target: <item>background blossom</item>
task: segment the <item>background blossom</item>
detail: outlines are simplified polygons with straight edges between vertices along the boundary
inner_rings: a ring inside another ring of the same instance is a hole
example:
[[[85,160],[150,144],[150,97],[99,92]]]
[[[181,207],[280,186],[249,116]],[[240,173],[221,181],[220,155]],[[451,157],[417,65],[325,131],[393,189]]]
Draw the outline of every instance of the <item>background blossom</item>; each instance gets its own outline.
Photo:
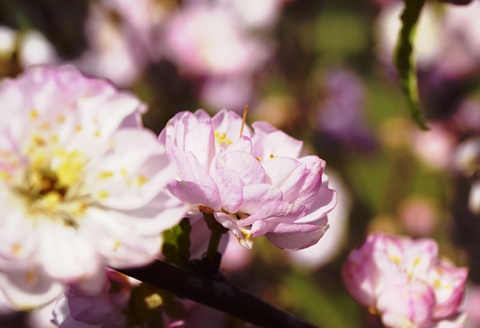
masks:
[[[439,259],[437,245],[433,240],[425,239],[414,240],[407,238],[402,238],[378,233],[370,236],[362,247],[352,251],[343,268],[342,273],[346,288],[355,300],[368,308],[371,313],[381,316],[382,322],[388,327],[403,327],[412,325],[420,327],[430,327],[437,323],[457,315],[461,303],[468,270],[464,268],[457,268],[445,260]]]

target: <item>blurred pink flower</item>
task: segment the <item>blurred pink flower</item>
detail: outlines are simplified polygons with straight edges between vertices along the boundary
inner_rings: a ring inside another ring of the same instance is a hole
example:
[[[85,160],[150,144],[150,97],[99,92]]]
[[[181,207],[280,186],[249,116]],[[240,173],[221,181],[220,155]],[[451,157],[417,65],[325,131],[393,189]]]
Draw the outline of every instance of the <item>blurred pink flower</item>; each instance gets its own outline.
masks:
[[[243,74],[254,71],[261,66],[270,55],[271,47],[268,41],[250,35],[242,27],[232,12],[219,6],[195,3],[184,7],[175,14],[167,24],[165,37],[166,55],[182,68],[194,74],[217,75]]]
[[[83,327],[104,327],[119,328],[126,327],[128,318],[126,313],[131,294],[132,285],[125,276],[115,271],[109,270],[105,274],[103,287],[100,293],[93,295],[85,294],[82,290],[75,286],[71,286],[64,296],[57,300],[53,310],[53,318],[52,322],[59,328]]]
[[[162,2],[151,0],[103,0],[90,5],[90,11],[85,26],[89,47],[81,57],[75,61],[76,65],[82,68],[85,72],[110,79],[118,86],[129,86],[140,76],[146,66],[153,61],[159,60],[161,55],[160,47],[162,43],[160,30],[169,11]]]
[[[265,122],[257,122],[253,124],[254,132],[247,126],[242,129],[243,123],[242,118],[235,113],[222,110],[212,118],[201,109],[194,113],[182,112],[169,121],[158,139],[166,145],[168,154],[177,167],[178,179],[168,184],[167,189],[179,199],[191,205],[190,214],[194,215],[201,211],[214,215],[217,221],[234,234],[242,245],[248,248],[252,247],[251,238],[263,235],[280,248],[289,249],[298,249],[310,246],[317,242],[328,228],[326,215],[336,206],[336,193],[327,187],[327,178],[323,173],[325,162],[316,156],[299,157],[303,142],[294,139]]]
[[[3,216],[0,226],[0,270],[3,274],[0,280],[0,286],[9,300],[17,307],[28,308],[52,300],[62,289],[63,284],[78,283],[87,293],[96,293],[102,284],[104,266],[128,267],[147,264],[158,255],[162,240],[160,233],[176,224],[184,214],[184,207],[163,188],[174,174],[174,168],[169,163],[164,149],[157,141],[154,134],[141,127],[140,118],[144,106],[137,98],[127,92],[119,92],[108,82],[84,76],[73,67],[65,66],[60,68],[40,67],[32,68],[16,79],[5,80],[0,86],[0,96],[3,113],[0,117],[0,202]]]
[[[399,213],[399,217],[403,227],[409,234],[418,237],[425,237],[432,234],[437,224],[438,219],[438,215],[435,207],[431,200],[426,198],[413,196],[406,199],[400,204]]]
[[[434,169],[445,169],[450,163],[456,143],[456,139],[455,136],[440,124],[430,123],[429,125],[430,131],[419,131],[416,128],[413,133],[412,147],[414,152],[425,164]]]
[[[478,18],[480,14],[480,1],[472,1],[468,6],[460,6],[448,5],[441,8],[444,10],[437,10],[434,3],[426,3],[421,14],[414,43],[415,59],[420,70],[429,69],[440,76],[459,77],[471,76],[473,72],[478,72],[480,68],[479,62],[480,54],[480,22]],[[376,2],[386,2],[382,7],[377,23],[376,32],[377,53],[379,58],[388,66],[392,65],[392,55],[401,25],[400,17],[403,7],[403,1],[381,1]]]
[[[444,20],[444,30],[442,35],[444,44],[442,53],[444,54],[439,62],[439,66],[444,70],[451,75],[469,75],[474,71],[478,71],[480,68],[479,59],[480,61],[480,21],[478,18],[480,14],[480,1],[473,1],[467,6],[447,6],[445,11]]]
[[[271,27],[277,22],[283,5],[286,0],[265,0],[261,1],[253,0],[217,0],[218,4],[227,8],[237,16],[239,21],[246,27],[254,29],[263,29]]]
[[[480,313],[478,310],[480,307],[480,287],[477,285],[470,284],[472,285],[467,285],[465,299],[465,301],[462,307],[468,317],[468,321],[467,327],[472,328],[476,328],[480,327]]]
[[[355,300],[368,308],[371,313],[381,316],[383,323],[388,327],[404,327],[408,326],[429,327],[458,314],[468,272],[466,268],[457,268],[445,260],[439,259],[437,245],[433,240],[427,239],[414,240],[409,238],[402,238],[379,233],[369,236],[362,248],[352,251],[342,270],[343,279],[348,291]]]
[[[414,51],[415,59],[419,67],[429,67],[441,54],[444,39],[441,36],[442,31],[441,26],[441,19],[431,4],[426,4],[423,9],[420,17],[414,42]],[[387,3],[382,8],[377,19],[375,28],[376,38],[376,47],[377,55],[382,62],[389,67],[393,65],[392,58],[395,46],[401,26],[400,16],[403,10],[404,5],[404,1],[382,1]]]
[[[254,86],[249,77],[241,74],[240,75],[236,75],[221,77],[211,76],[206,79],[202,86],[200,96],[203,102],[210,108],[230,108],[237,112],[241,112],[245,104],[251,103],[254,96]]]
[[[470,210],[474,213],[480,213],[480,181],[478,177],[479,171],[480,147],[480,139],[476,138],[472,138],[465,141],[458,146],[453,158],[452,164],[454,170],[466,177],[473,179],[469,195],[468,205]]]
[[[316,127],[321,135],[321,138],[331,140],[337,144],[344,146],[350,147],[356,150],[372,150],[375,146],[375,140],[368,128],[365,119],[365,89],[362,80],[355,74],[348,70],[336,68],[329,70],[325,76],[324,87],[322,91],[324,94],[322,102],[317,116]]]

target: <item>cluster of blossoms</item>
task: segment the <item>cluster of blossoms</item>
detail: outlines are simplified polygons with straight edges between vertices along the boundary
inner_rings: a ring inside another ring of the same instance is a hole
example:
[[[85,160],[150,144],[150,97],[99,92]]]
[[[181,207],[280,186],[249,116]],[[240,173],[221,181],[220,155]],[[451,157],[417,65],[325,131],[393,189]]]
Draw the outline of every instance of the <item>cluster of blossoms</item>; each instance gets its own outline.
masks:
[[[264,122],[254,123],[254,133],[237,114],[223,110],[211,119],[204,111],[178,113],[166,126],[159,138],[142,126],[140,119],[145,107],[134,95],[116,90],[109,82],[84,76],[75,67],[33,67],[15,79],[4,80],[0,87],[4,114],[0,120],[0,200],[2,211],[0,238],[0,288],[11,307],[22,309],[31,309],[55,300],[69,286],[68,301],[59,301],[57,309],[69,307],[68,311],[57,311],[56,324],[67,326],[92,309],[91,303],[105,310],[98,320],[127,320],[115,314],[125,308],[129,289],[111,290],[111,283],[122,280],[116,273],[106,273],[106,267],[125,268],[142,266],[160,257],[163,231],[177,225],[181,218],[202,212],[213,216],[224,227],[230,230],[245,247],[252,248],[252,237],[264,235],[282,249],[301,249],[315,244],[328,228],[327,214],[336,206],[336,193],[327,186],[327,178],[323,171],[326,163],[316,156],[300,157],[301,143]]]
[[[464,318],[458,310],[462,300],[468,272],[465,268],[457,268],[445,260],[439,259],[437,243],[429,239],[414,240],[409,238],[402,238],[378,233],[370,236],[362,247],[353,251],[344,265],[342,272],[344,282],[348,291],[357,302],[367,307],[372,314],[381,316],[383,324],[388,327],[463,327]]]
[[[255,97],[254,78],[265,64],[272,59],[276,46],[271,39],[271,33],[287,0],[265,0],[260,2],[253,0],[206,0],[184,1],[179,3],[151,0],[97,0],[84,5],[88,14],[79,30],[85,30],[86,48],[74,58],[65,59],[56,51],[54,45],[38,30],[17,31],[5,26],[0,26],[0,64],[7,59],[22,68],[37,64],[58,65],[62,63],[72,64],[90,74],[107,78],[122,87],[129,87],[141,78],[149,65],[170,62],[176,66],[182,75],[198,85],[199,96],[202,101],[212,107],[220,107],[240,108],[245,103],[251,102]],[[65,18],[60,18],[60,24],[70,25]]]

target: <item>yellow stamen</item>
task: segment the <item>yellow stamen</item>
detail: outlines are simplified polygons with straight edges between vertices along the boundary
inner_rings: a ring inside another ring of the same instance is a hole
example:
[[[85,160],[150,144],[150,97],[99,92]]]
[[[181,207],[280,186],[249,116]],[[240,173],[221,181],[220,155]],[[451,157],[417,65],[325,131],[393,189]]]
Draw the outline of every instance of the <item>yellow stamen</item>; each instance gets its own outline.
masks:
[[[413,263],[414,266],[416,266],[420,264],[421,259],[418,257],[416,258],[415,259]]]
[[[45,131],[46,131],[50,130],[51,126],[52,125],[48,122],[44,122],[39,126],[40,130]]]
[[[33,144],[36,146],[37,146],[41,147],[46,145],[47,144],[45,140],[42,138],[38,136],[33,136],[32,139]]]
[[[99,174],[99,178],[102,180],[111,178],[112,176],[113,178],[114,172],[110,171],[101,171]]]
[[[163,301],[160,295],[156,293],[153,293],[153,294],[149,296],[144,299],[146,304],[149,309],[154,309],[162,305],[163,303]]]
[[[392,255],[388,258],[390,258],[390,261],[391,259],[394,263],[399,264],[401,263],[401,261],[400,257],[393,255]]]
[[[10,253],[15,256],[17,256],[21,253],[22,249],[22,246],[20,244],[16,243],[15,243],[11,245],[10,249]]]
[[[1,170],[0,171],[0,181],[10,181],[12,178],[11,174],[8,172]]]
[[[69,186],[78,182],[79,181],[81,172],[85,162],[84,157],[80,152],[76,151],[67,152],[61,150],[57,152],[57,156],[61,158],[61,162],[57,170],[57,174],[59,183],[63,186]]]
[[[32,109],[29,113],[29,118],[30,120],[34,120],[38,119],[39,115],[38,111],[37,111],[34,109]]]
[[[46,209],[50,210],[54,210],[57,205],[61,202],[62,198],[62,196],[56,191],[50,191],[42,198],[43,204],[44,204]]]
[[[139,187],[143,186],[148,180],[148,177],[144,175],[140,175],[136,177],[136,185]]]
[[[221,135],[218,131],[214,131],[214,133],[215,139],[218,144],[223,144],[223,143],[227,144],[227,146],[231,144],[232,142],[228,137],[227,139],[226,133],[221,133]]]
[[[24,278],[26,284],[31,284],[35,282],[38,278],[37,272],[35,270],[31,270],[26,274],[25,279]]]
[[[103,200],[109,197],[109,195],[108,191],[104,190],[103,190],[98,193],[98,197],[102,200]]]
[[[54,144],[58,143],[59,139],[59,136],[57,134],[53,134],[50,138],[51,142]]]

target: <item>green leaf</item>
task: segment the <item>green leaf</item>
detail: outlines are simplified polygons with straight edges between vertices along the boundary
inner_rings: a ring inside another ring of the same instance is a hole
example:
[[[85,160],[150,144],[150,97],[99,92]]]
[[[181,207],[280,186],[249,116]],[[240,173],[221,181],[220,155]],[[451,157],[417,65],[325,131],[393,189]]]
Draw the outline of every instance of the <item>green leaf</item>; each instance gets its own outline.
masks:
[[[171,229],[164,232],[163,235],[164,239],[164,243],[162,248],[162,252],[166,258],[166,262],[173,264],[177,266],[185,269],[189,269],[190,247],[190,238],[191,226],[189,220],[185,217],[178,225]]]
[[[423,130],[428,130],[426,123],[420,108],[416,71],[413,53],[413,42],[415,37],[415,33],[420,14],[426,0],[404,0],[405,4],[405,8],[401,16],[402,27],[400,31],[393,59],[398,72],[400,83],[407,100],[410,109],[410,113],[412,117]]]

